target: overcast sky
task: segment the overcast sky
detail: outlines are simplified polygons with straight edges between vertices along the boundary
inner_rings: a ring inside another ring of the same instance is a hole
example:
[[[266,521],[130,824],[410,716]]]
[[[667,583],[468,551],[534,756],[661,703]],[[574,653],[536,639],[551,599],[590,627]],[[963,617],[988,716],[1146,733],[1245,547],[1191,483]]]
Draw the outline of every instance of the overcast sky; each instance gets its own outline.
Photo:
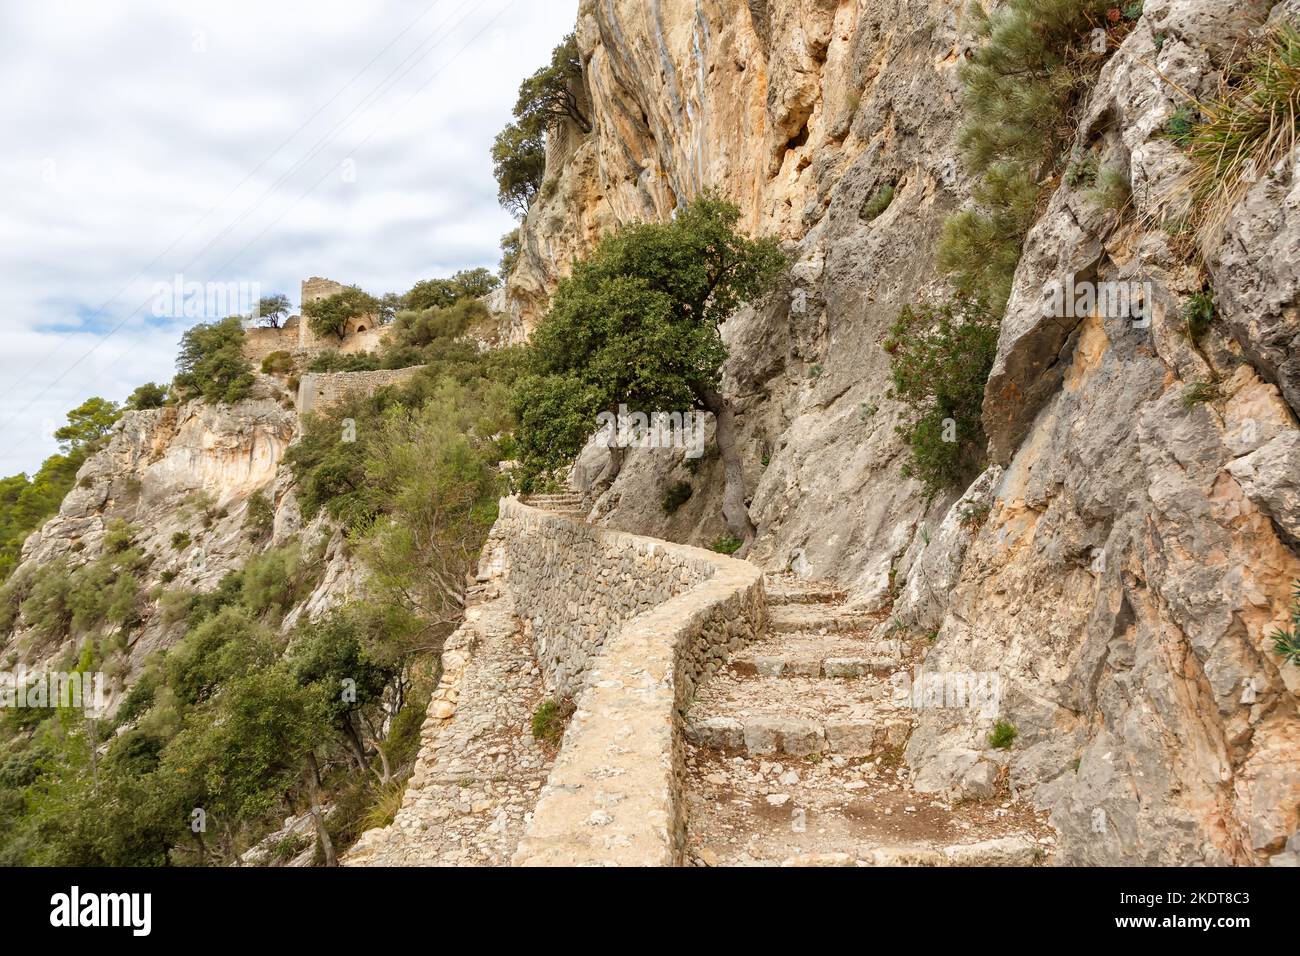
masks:
[[[297,307],[300,280],[314,274],[360,285],[371,292],[404,291],[416,281],[479,265],[497,266],[499,239],[514,223],[497,205],[489,151],[494,134],[508,121],[518,85],[574,25],[578,0],[230,0],[172,3],[155,0],[43,0],[0,5],[0,428],[0,475],[33,470],[57,447],[50,436],[68,410],[94,394],[121,401],[141,382],[170,380],[179,334],[201,318],[157,314],[156,288],[182,274],[186,283],[243,283],[266,294],[285,292]]]

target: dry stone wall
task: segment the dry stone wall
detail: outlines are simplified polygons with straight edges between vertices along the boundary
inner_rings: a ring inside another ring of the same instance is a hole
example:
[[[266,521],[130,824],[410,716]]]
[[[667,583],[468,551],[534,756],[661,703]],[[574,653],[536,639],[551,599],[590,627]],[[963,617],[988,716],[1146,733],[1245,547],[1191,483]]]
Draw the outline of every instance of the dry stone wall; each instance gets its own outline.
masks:
[[[766,632],[767,622],[761,572],[749,564],[706,551],[588,525],[505,500],[493,535],[500,542],[516,612],[531,630],[546,686],[557,694],[574,696],[576,707],[549,778],[512,860],[515,865],[673,865],[682,862],[685,842],[683,715],[697,687],[734,651]]]
[[[302,417],[313,411],[322,411],[355,394],[370,394],[381,388],[403,384],[424,367],[415,366],[406,369],[327,373],[309,373],[300,380],[297,403],[298,412]]]

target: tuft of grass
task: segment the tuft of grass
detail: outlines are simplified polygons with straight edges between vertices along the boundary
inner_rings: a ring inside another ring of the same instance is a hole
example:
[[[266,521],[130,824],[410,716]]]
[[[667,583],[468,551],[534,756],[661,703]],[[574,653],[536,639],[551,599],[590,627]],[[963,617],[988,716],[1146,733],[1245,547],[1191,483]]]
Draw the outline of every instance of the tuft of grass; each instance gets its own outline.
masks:
[[[1293,602],[1291,608],[1291,623],[1289,628],[1277,628],[1272,635],[1275,651],[1285,660],[1296,666],[1300,667],[1300,579],[1294,583],[1293,596]]]
[[[392,824],[402,805],[407,786],[404,781],[394,780],[378,787],[371,803],[362,816],[361,827],[362,831],[387,827]]]
[[[871,221],[880,216],[891,204],[895,195],[895,185],[887,184],[880,189],[864,203],[861,212],[861,217],[867,221]]]
[[[1216,315],[1212,291],[1205,291],[1192,295],[1184,305],[1181,314],[1186,332],[1192,342],[1198,344],[1202,339],[1213,323]]]
[[[693,491],[690,482],[678,482],[667,489],[661,503],[662,509],[667,516],[673,514],[692,497]]]
[[[1187,387],[1183,393],[1181,400],[1182,406],[1189,410],[1199,405],[1214,401],[1222,396],[1219,387],[1211,381],[1199,381]]]
[[[710,549],[717,553],[728,555],[734,555],[740,548],[743,544],[743,540],[730,536],[724,536],[717,539],[710,545]]]
[[[1010,723],[1004,720],[998,720],[995,724],[993,730],[988,735],[988,744],[995,749],[1009,749],[1018,735],[1016,728]]]
[[[1253,183],[1293,152],[1300,132],[1300,30],[1285,22],[1243,53],[1242,57],[1225,72],[1219,91],[1209,100],[1199,100],[1183,91],[1191,102],[1173,115],[1165,127],[1168,136],[1185,148],[1192,162],[1192,171],[1161,198],[1161,205],[1169,205],[1190,194],[1203,245],[1216,240],[1228,216]]]
[[[1087,190],[1085,195],[1088,200],[1100,208],[1120,212],[1130,204],[1131,192],[1128,178],[1121,170],[1114,167],[1102,167],[1096,175],[1093,187]]]
[[[551,744],[558,743],[562,736],[568,719],[574,711],[574,706],[570,701],[563,699],[549,698],[539,703],[532,716],[531,727],[534,738],[544,743]]]

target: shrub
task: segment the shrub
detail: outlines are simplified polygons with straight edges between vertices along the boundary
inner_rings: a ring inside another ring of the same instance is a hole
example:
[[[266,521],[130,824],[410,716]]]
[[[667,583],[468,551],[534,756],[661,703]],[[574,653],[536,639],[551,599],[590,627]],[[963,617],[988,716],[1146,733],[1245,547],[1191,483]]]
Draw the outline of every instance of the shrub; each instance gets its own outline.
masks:
[[[208,402],[234,403],[247,396],[255,380],[252,367],[243,354],[244,332],[239,317],[229,317],[218,322],[197,325],[183,334],[177,361],[178,373],[174,381],[175,388],[182,397],[190,398],[199,397]]]
[[[295,370],[295,364],[291,354],[285,350],[277,350],[268,354],[261,363],[261,370],[264,374],[281,376],[289,374]]]
[[[1193,294],[1184,305],[1181,313],[1186,333],[1193,343],[1199,343],[1213,323],[1216,315],[1214,303],[1213,293],[1208,291]]]
[[[672,515],[687,501],[691,498],[693,491],[691,484],[687,482],[679,482],[669,487],[662,498],[662,508],[665,514]]]
[[[1290,627],[1285,629],[1281,628],[1276,629],[1272,635],[1276,652],[1285,660],[1300,667],[1300,579],[1294,585]]]
[[[871,221],[881,215],[889,206],[892,202],[895,194],[895,185],[887,184],[880,189],[866,201],[860,214],[864,220]]]
[[[890,396],[911,408],[912,421],[896,429],[912,451],[903,473],[921,480],[932,495],[968,476],[983,452],[982,407],[984,390],[996,352],[998,329],[986,307],[973,300],[961,299],[937,309],[903,309],[882,346],[890,356],[892,380]]]
[[[558,742],[563,734],[567,720],[574,710],[573,704],[569,700],[549,698],[539,704],[532,715],[531,727],[534,738],[545,743],[553,744]]]
[[[178,551],[182,551],[189,547],[192,541],[190,533],[184,530],[179,530],[174,532],[170,540],[170,545],[173,550]]]
[[[729,536],[724,536],[717,539],[710,545],[710,549],[717,553],[728,555],[733,555],[743,546],[743,541],[737,538]]]
[[[253,541],[257,541],[269,537],[273,530],[274,522],[274,509],[266,495],[259,491],[252,494],[248,499],[243,524],[243,529]]]
[[[980,178],[972,192],[977,207],[957,214],[946,223],[938,254],[939,267],[951,274],[960,294],[983,300],[997,316],[1004,310],[1025,236],[1036,215],[1044,181],[1071,128],[1070,115],[1107,55],[1093,50],[1088,41],[1094,27],[1107,30],[1109,50],[1131,26],[1129,22],[1112,23],[1104,16],[1112,0],[1007,0],[990,16],[977,9],[976,32],[986,42],[969,57],[961,72],[964,119],[959,142],[967,167]]]
[[[1005,720],[998,720],[995,724],[993,730],[987,737],[989,746],[995,749],[1009,749],[1019,733],[1014,726]]]

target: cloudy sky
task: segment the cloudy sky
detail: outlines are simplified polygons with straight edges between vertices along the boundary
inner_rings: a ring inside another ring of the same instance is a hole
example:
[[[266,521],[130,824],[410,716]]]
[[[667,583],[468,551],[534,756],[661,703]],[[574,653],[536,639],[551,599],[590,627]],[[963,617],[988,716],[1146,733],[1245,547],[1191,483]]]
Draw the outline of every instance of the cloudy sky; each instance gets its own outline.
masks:
[[[57,447],[50,436],[68,410],[94,394],[121,401],[141,382],[170,380],[179,334],[200,318],[168,315],[156,298],[159,283],[241,283],[264,294],[286,292],[297,307],[300,279],[316,274],[360,285],[372,292],[403,291],[419,280],[478,265],[496,266],[499,237],[514,224],[497,206],[488,152],[495,133],[507,122],[520,79],[541,64],[575,21],[577,0],[230,0],[172,3],[161,0],[44,0],[0,5],[0,296],[0,475],[33,470]]]

